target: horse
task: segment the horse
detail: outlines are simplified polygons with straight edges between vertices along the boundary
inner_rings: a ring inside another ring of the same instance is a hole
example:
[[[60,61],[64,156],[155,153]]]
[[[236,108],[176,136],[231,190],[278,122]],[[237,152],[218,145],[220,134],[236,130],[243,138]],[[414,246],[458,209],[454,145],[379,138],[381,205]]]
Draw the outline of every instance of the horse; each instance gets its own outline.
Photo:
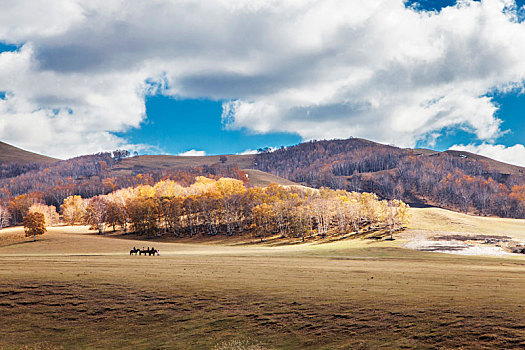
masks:
[[[150,256],[155,255],[158,253],[158,250],[154,248],[151,248],[151,250],[148,246],[148,249],[143,249],[139,250],[139,255],[143,255],[142,254]]]
[[[134,248],[130,250],[130,255],[137,255],[138,252],[139,254],[140,250],[140,249],[134,247]]]
[[[154,256],[158,254],[158,250],[153,248],[151,248],[148,252],[149,256],[153,255]]]

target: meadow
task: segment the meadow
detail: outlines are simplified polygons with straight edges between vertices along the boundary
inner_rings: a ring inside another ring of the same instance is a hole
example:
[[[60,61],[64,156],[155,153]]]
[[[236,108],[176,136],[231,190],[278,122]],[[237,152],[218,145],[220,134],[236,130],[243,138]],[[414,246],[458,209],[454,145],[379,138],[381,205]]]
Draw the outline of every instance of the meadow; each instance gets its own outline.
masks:
[[[525,347],[525,258],[518,255],[501,257],[467,256],[422,252],[403,248],[407,240],[418,235],[496,233],[523,237],[523,220],[472,217],[436,209],[413,209],[412,225],[393,241],[347,239],[329,243],[279,244],[277,239],[258,244],[257,240],[219,241],[145,241],[117,235],[98,236],[84,226],[52,228],[35,242],[24,238],[20,227],[0,230],[0,349],[38,348],[43,349],[363,349],[415,348],[516,349]],[[161,251],[159,257],[128,256],[132,246],[153,246]]]

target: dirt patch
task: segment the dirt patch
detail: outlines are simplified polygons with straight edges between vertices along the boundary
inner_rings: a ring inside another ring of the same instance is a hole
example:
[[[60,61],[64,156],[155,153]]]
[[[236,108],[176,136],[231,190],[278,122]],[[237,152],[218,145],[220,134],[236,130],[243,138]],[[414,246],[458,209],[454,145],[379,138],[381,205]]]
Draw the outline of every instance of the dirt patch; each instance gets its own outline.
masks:
[[[451,235],[446,235],[434,236],[433,239],[439,241],[453,241],[451,240],[460,241],[480,241],[489,243],[496,242],[509,242],[512,238],[508,236],[496,235],[463,235],[453,234]]]
[[[433,252],[465,255],[500,256],[512,255],[512,253],[500,246],[492,244],[483,244],[474,240],[466,240],[464,236],[460,236],[461,240],[454,239],[450,236],[445,236],[441,239],[442,236],[437,237],[414,239],[405,244],[404,246],[411,249],[428,252]]]

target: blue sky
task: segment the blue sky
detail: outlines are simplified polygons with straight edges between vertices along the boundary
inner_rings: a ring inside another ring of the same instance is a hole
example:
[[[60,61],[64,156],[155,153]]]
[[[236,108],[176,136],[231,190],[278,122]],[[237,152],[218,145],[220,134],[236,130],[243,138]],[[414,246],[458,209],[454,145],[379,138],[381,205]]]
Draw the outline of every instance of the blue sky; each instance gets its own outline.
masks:
[[[208,154],[234,154],[265,147],[297,144],[302,141],[300,135],[289,133],[276,133],[256,134],[247,130],[225,130],[221,120],[222,108],[222,102],[202,99],[179,99],[158,95],[147,97],[146,103],[147,119],[140,127],[118,135],[136,144],[143,143],[153,146],[151,150],[144,152],[153,153],[159,152],[171,154],[177,154],[193,150],[204,151]]]
[[[222,0],[171,2],[156,0],[147,1],[67,2],[59,0],[19,0],[3,7],[0,17],[0,140],[33,151],[61,158],[122,148],[142,153],[193,154],[240,153],[260,148],[292,145],[307,140],[358,137],[402,147],[424,147],[442,150],[452,148],[475,152],[504,161],[525,165],[524,111],[525,53],[525,15],[524,0],[405,1],[401,0],[336,0],[324,1]]]
[[[514,92],[496,94],[491,96],[499,108],[495,115],[502,121],[501,125],[502,135],[497,138],[497,142],[509,146],[525,143],[525,96],[523,93],[514,91]],[[451,146],[461,144],[480,143],[472,133],[458,128],[447,128],[442,130],[442,134],[437,138],[433,144],[429,144],[426,140],[422,140],[417,143],[417,147],[430,148],[441,151],[448,150]]]

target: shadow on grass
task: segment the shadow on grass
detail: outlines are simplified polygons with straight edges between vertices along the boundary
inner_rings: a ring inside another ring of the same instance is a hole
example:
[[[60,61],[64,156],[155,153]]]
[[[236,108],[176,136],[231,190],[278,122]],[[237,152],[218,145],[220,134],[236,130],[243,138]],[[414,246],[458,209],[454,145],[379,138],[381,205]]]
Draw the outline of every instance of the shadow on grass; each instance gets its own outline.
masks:
[[[3,245],[0,245],[0,249],[2,247],[21,246],[33,243],[43,242],[44,241],[49,241],[46,239],[37,239],[35,242],[32,238],[29,240],[21,241]]]

